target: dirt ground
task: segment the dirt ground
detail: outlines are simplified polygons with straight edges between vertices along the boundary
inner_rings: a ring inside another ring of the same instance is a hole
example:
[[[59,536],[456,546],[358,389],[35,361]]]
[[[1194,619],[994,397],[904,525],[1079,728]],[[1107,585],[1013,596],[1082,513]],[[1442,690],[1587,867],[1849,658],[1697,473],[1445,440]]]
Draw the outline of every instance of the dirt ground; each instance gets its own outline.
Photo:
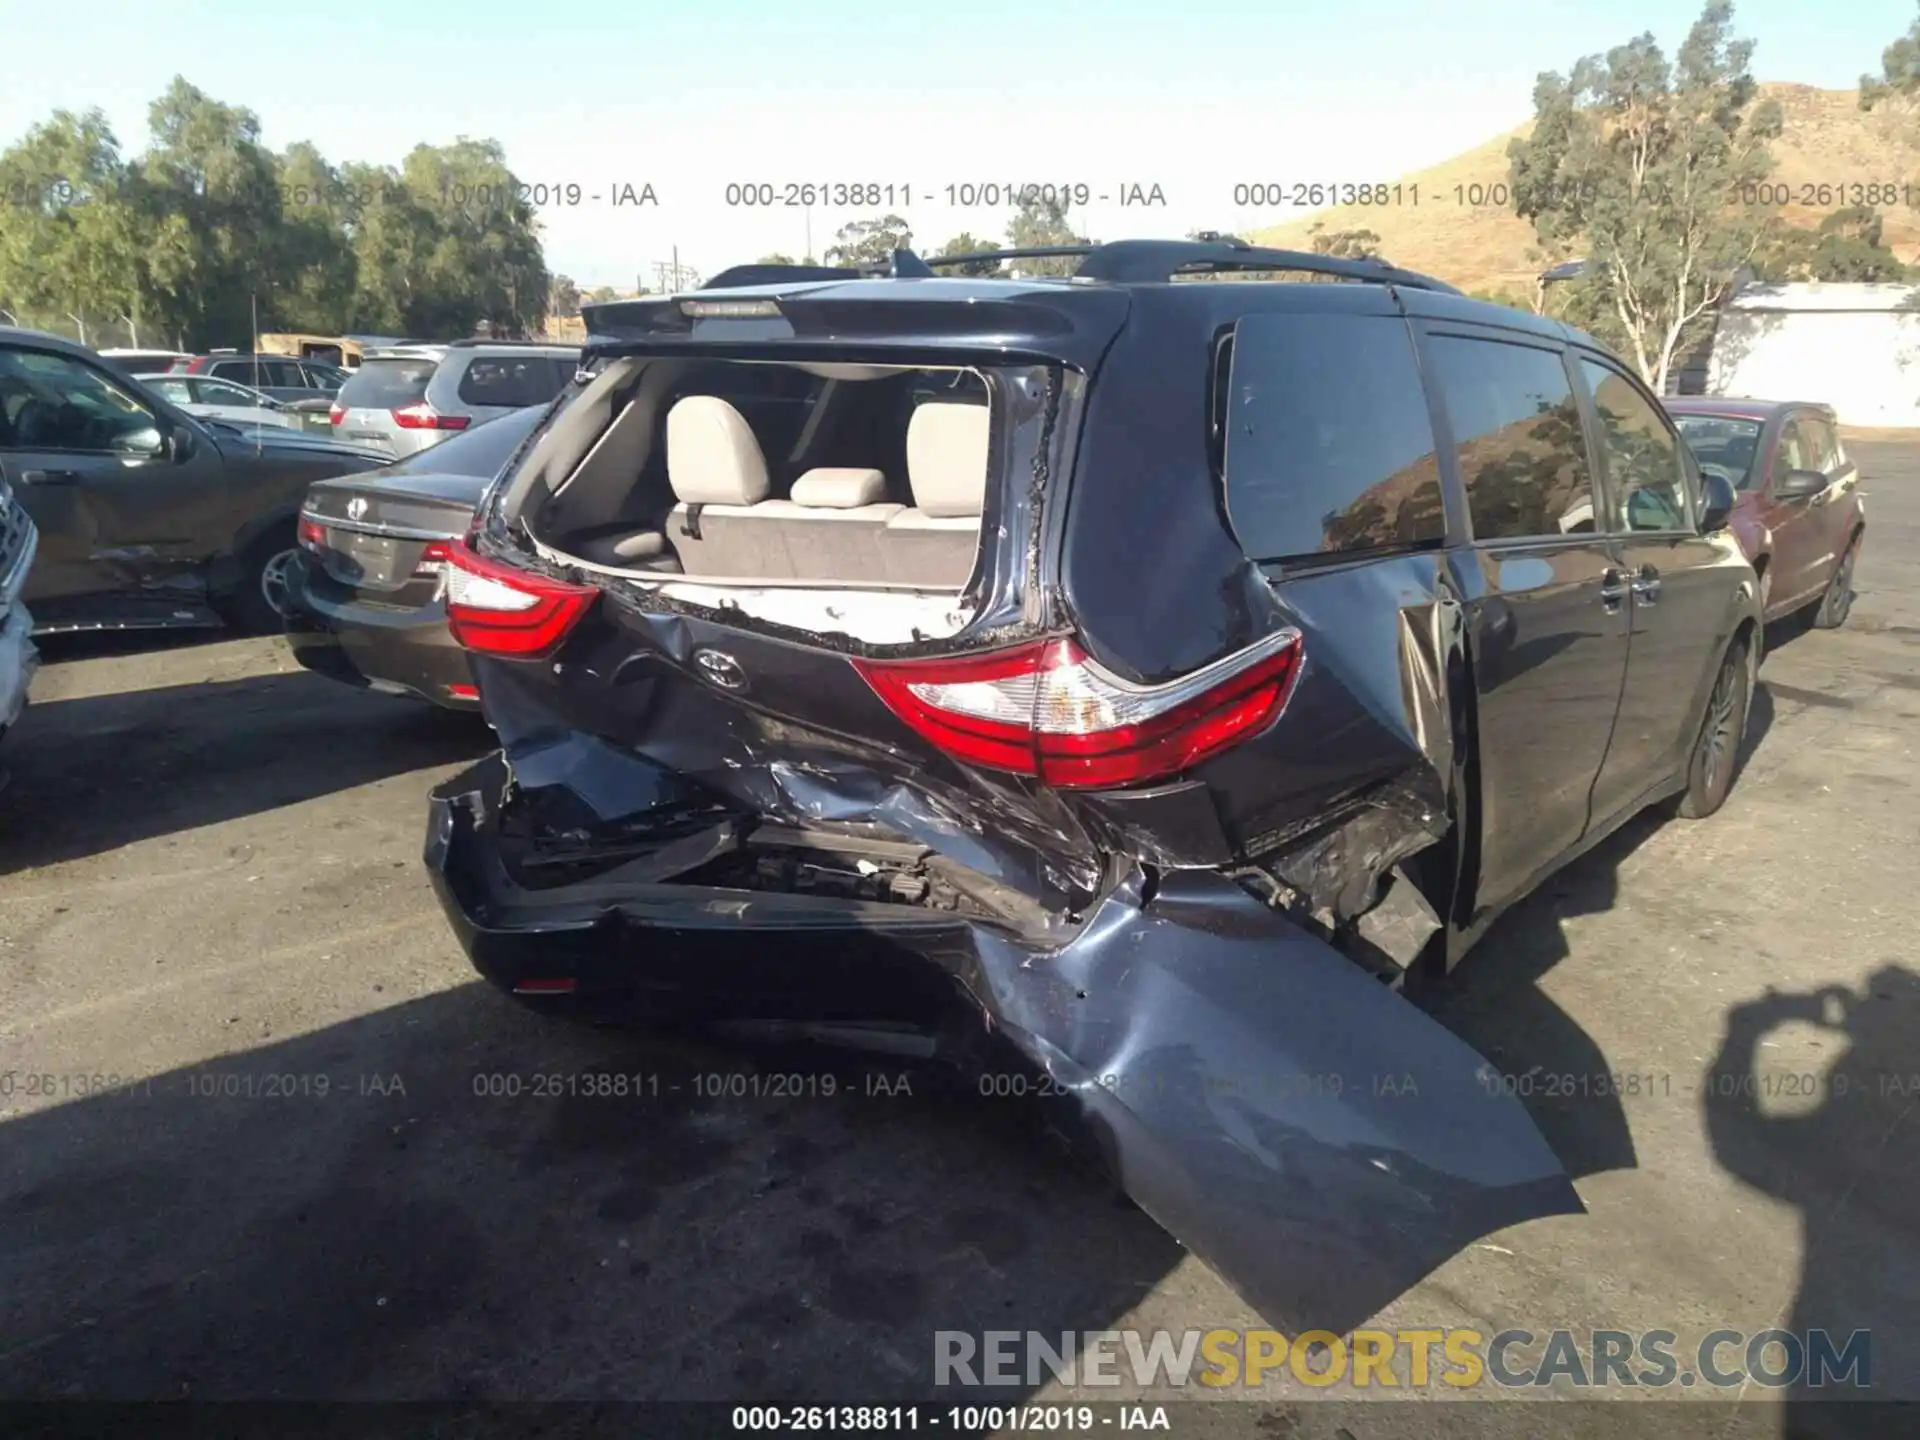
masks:
[[[1242,1327],[1261,1323],[1207,1268],[1043,1137],[1026,1108],[915,1072],[848,1061],[832,1097],[730,1096],[738,1077],[787,1062],[705,1043],[571,1029],[525,1013],[474,979],[437,909],[420,862],[426,788],[490,748],[483,725],[306,676],[274,641],[50,641],[31,707],[0,755],[13,774],[0,815],[0,1398],[901,1399],[928,1393],[935,1330]],[[1640,820],[1507,917],[1432,1003],[1443,1021],[1514,1077],[1651,1075],[1639,1095],[1533,1093],[1528,1105],[1576,1180],[1588,1213],[1517,1226],[1463,1252],[1376,1317],[1380,1327],[1668,1330],[1871,1329],[1874,1392],[1920,1399],[1920,965],[1910,947],[1920,922],[1920,442],[1859,441],[1870,525],[1849,627],[1776,636],[1756,699],[1748,761],[1724,812],[1707,822]],[[1710,1403],[1715,1430],[1783,1434],[1777,1389],[1662,1391],[1661,1405]],[[1224,1414],[1229,1433],[1306,1434],[1297,1382],[1280,1378]],[[627,1098],[529,1094],[539,1076],[629,1076]]]

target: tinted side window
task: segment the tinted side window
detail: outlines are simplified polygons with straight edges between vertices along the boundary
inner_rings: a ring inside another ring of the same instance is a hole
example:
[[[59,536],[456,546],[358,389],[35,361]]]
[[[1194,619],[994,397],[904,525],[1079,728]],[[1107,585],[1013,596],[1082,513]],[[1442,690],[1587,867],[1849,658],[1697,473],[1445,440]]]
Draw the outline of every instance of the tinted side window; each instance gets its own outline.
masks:
[[[1616,528],[1633,531],[1689,530],[1692,524],[1680,444],[1656,409],[1620,372],[1595,360],[1582,359],[1579,366],[1593,395],[1601,431]]]
[[[1804,417],[1801,422],[1804,441],[1809,452],[1810,468],[1815,468],[1831,477],[1843,467],[1836,434],[1825,420],[1813,417]]]
[[[1595,529],[1589,463],[1578,406],[1561,357],[1557,352],[1519,344],[1454,336],[1435,336],[1427,342],[1443,403],[1455,433],[1456,455],[1476,540],[1591,532]]]
[[[1779,467],[1780,471],[1813,468],[1811,448],[1806,442],[1800,423],[1797,419],[1789,419],[1782,424],[1778,443]]]
[[[150,453],[140,442],[155,435],[157,422],[151,412],[105,373],[67,355],[27,350],[0,349],[0,448],[56,452],[138,454]]]
[[[498,357],[477,356],[470,361],[459,383],[458,394],[461,401],[469,405],[519,408],[549,402],[559,390],[554,367],[546,356],[530,355]]]
[[[1258,560],[1274,560],[1440,541],[1445,529],[1435,443],[1408,327],[1399,317],[1289,314],[1248,317],[1235,328],[1224,429],[1224,478],[1229,519],[1246,554]]]

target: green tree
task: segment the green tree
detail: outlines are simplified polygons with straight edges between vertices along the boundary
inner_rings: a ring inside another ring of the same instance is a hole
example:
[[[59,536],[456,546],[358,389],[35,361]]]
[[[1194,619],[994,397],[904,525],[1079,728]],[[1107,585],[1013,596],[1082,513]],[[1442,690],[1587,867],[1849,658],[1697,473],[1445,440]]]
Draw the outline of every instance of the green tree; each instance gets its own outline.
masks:
[[[763,265],[783,265],[790,266],[798,263],[784,253],[776,252],[759,258],[755,263]]]
[[[964,231],[945,242],[934,258],[948,258],[983,253],[998,248],[990,242],[979,239]],[[973,261],[958,265],[940,267],[938,273],[956,276],[994,276],[1001,273],[1000,261]]]
[[[298,142],[277,157],[263,146],[258,118],[177,78],[148,109],[148,147],[129,163],[101,114],[58,112],[0,154],[0,186],[10,203],[0,218],[0,307],[27,323],[57,326],[97,344],[111,342],[110,324],[138,343],[163,339],[182,346],[247,345],[255,328],[466,335],[483,321],[494,334],[534,334],[554,297],[535,221],[497,142],[462,138],[447,146],[417,146],[399,168],[350,163],[334,166],[312,143]]]
[[[1896,282],[1908,279],[1912,271],[1882,241],[1883,219],[1872,206],[1850,206],[1825,216],[1817,228],[1782,225],[1770,234],[1755,256],[1753,269],[1757,278],[1767,282],[1824,281],[1837,282]]]
[[[1083,245],[1093,243],[1075,231],[1068,217],[1069,202],[1057,194],[1036,192],[1022,196],[1006,231],[1009,248],[1038,248],[1066,245]],[[1032,259],[1010,262],[1014,273],[1036,276],[1072,276],[1080,261],[1074,257]]]
[[[553,276],[549,291],[549,313],[558,318],[575,318],[579,316],[581,296],[576,282],[565,274]]]
[[[262,328],[270,328],[283,230],[278,161],[261,143],[259,118],[249,109],[223,104],[178,76],[148,110],[149,145],[133,167],[133,186],[144,221],[157,225],[175,222],[175,237],[150,297],[166,328],[184,330],[204,344],[251,345],[255,303],[260,304]]]
[[[80,114],[60,110],[0,155],[0,305],[26,324],[72,330],[84,340],[93,340],[96,327],[129,314],[144,318],[137,223],[128,210],[127,177],[117,141],[101,112],[93,110]]]
[[[1768,232],[1770,215],[1739,203],[1742,191],[1771,169],[1770,141],[1781,132],[1779,107],[1759,99],[1749,68],[1754,42],[1731,37],[1732,6],[1725,0],[1710,0],[1670,64],[1649,34],[1577,63],[1568,75],[1542,74],[1536,86],[1534,132],[1509,146],[1510,178],[1518,214],[1530,220],[1547,255],[1586,254],[1588,272],[1571,285],[1612,313],[1621,345],[1650,385],[1663,391],[1675,354],[1723,299]]]
[[[1916,18],[1903,35],[1887,46],[1882,53],[1882,70],[1879,76],[1861,75],[1859,102],[1862,110],[1870,110],[1892,99],[1909,99],[1920,92],[1920,18]]]
[[[874,219],[855,220],[837,231],[835,242],[824,252],[827,264],[841,266],[885,266],[890,264],[895,250],[910,248],[911,231],[907,221],[894,213]]]
[[[348,210],[342,199],[337,171],[312,143],[299,141],[278,158],[281,223],[273,256],[271,281],[262,287],[263,329],[271,324],[295,331],[335,333],[350,329],[357,282],[357,261],[348,229]]]
[[[605,304],[615,301],[618,297],[616,290],[612,287],[603,285],[595,288],[584,297],[584,303],[591,304]]]

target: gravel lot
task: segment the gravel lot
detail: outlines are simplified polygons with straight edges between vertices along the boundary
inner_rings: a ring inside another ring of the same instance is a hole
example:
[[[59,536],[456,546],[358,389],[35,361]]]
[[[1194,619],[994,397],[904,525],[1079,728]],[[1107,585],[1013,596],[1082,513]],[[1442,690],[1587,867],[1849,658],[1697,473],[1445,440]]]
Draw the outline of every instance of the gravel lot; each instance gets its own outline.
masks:
[[[1259,1323],[1214,1275],[1047,1142],[1020,1101],[987,1100],[914,1072],[911,1096],[870,1094],[865,1064],[840,1067],[833,1099],[702,1096],[694,1079],[786,1063],[686,1041],[567,1029],[526,1014],[472,979],[419,866],[426,788],[490,747],[483,725],[308,677],[270,640],[52,642],[27,715],[0,755],[14,776],[0,807],[0,1074],[17,1076],[0,1108],[0,1397],[900,1399],[927,1391],[936,1329],[1208,1328]],[[1639,821],[1506,919],[1434,1003],[1448,1024],[1514,1075],[1655,1076],[1641,1095],[1530,1100],[1590,1211],[1508,1230],[1459,1256],[1379,1316],[1381,1326],[1667,1329],[1872,1328],[1875,1391],[1920,1399],[1920,966],[1909,947],[1919,922],[1920,442],[1859,441],[1871,527],[1848,629],[1775,636],[1756,703],[1749,761],[1723,814],[1705,823]],[[1757,1075],[1820,1077],[1814,1092],[1710,1108],[1706,1098],[1739,1066],[1722,1045],[1758,1026]],[[660,1076],[648,1099],[483,1095],[493,1077]],[[1719,1404],[1712,1423],[1781,1434],[1776,1391],[1671,1398]],[[1289,1435],[1290,1380],[1232,1413],[1240,1430]],[[1841,1026],[1809,1023],[1823,986],[1851,994]],[[85,1076],[138,1079],[130,1093],[83,1096]],[[53,1075],[66,1094],[27,1096],[26,1075]]]

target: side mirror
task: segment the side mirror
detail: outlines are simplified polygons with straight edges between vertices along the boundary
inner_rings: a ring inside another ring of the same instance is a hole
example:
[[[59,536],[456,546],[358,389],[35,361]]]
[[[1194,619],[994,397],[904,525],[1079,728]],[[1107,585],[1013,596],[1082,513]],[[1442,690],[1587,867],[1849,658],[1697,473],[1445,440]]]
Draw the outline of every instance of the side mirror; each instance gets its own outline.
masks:
[[[1824,492],[1830,484],[1828,477],[1821,472],[1803,469],[1789,469],[1773,481],[1773,493],[1776,499],[1786,499],[1803,498]]]
[[[175,464],[184,463],[197,453],[199,439],[197,430],[192,425],[177,425],[171,431],[168,438],[168,453]]]
[[[1703,506],[1701,520],[1701,531],[1709,535],[1726,529],[1738,499],[1734,487],[1723,475],[1705,471],[1702,477],[1702,494]]]
[[[115,448],[124,455],[144,459],[159,458],[168,452],[168,442],[164,431],[156,425],[149,425],[121,436]]]

